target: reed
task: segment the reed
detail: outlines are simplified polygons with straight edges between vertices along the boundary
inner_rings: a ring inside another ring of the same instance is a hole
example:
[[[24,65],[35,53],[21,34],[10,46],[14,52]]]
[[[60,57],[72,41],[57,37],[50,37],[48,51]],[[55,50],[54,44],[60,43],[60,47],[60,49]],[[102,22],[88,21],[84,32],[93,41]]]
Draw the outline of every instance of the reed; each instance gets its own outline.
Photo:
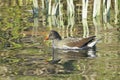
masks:
[[[119,8],[119,4],[118,0],[115,0],[115,5],[114,3],[115,9],[114,8],[115,12],[115,22],[114,20],[115,24],[118,24],[118,17],[119,11],[118,6]],[[120,0],[119,0],[119,1],[120,1]]]
[[[34,26],[32,32],[32,36],[36,36],[35,37],[37,36],[38,28],[39,25],[38,24],[39,11],[38,2],[38,0],[33,0],[33,14],[34,22]]]
[[[82,0],[82,18],[83,30],[83,37],[88,37],[89,33],[88,25],[87,21],[87,17],[88,5],[88,0]]]
[[[93,9],[93,18],[97,17],[95,16],[100,16],[100,10],[101,4],[101,0],[94,0],[94,2],[93,6],[94,4]]]

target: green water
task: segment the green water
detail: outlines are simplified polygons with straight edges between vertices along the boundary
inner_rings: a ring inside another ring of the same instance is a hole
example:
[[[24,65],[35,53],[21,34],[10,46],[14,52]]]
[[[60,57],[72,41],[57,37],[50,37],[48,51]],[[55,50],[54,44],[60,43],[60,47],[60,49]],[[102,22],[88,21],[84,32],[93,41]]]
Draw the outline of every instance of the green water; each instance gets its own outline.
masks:
[[[89,28],[90,30],[89,35],[95,35],[95,33],[97,37],[97,38],[101,38],[101,39],[97,45],[96,44],[97,48],[96,57],[93,58],[86,56],[86,51],[73,52],[55,51],[53,55],[53,53],[50,42],[48,41],[44,41],[45,36],[46,36],[50,29],[54,29],[60,32],[61,35],[65,37],[71,36],[74,37],[82,37],[83,35],[83,28],[79,26],[82,24],[75,24],[73,28],[72,29],[74,30],[68,30],[58,27],[52,27],[47,24],[45,21],[46,25],[44,25],[42,21],[41,23],[41,19],[42,15],[38,20],[39,20],[39,27],[38,25],[36,30],[32,27],[36,25],[33,22],[32,15],[33,14],[26,11],[32,8],[28,7],[28,8],[24,7],[9,7],[11,8],[5,7],[7,8],[1,8],[0,17],[0,31],[1,29],[0,35],[0,49],[1,47],[0,54],[0,80],[119,80],[120,78],[120,31],[116,28],[117,25],[113,25],[113,28],[104,29],[108,26],[100,27],[99,29],[97,33],[96,34],[95,32],[95,27],[91,24]]]

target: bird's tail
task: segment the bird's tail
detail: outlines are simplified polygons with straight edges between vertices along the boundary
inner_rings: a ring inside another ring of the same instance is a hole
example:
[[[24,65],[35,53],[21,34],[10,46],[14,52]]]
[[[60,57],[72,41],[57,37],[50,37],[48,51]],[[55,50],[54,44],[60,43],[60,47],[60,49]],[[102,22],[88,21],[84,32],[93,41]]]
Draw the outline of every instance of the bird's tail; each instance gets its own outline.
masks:
[[[94,47],[95,46],[97,42],[101,40],[101,37],[100,39],[96,39],[87,45],[87,47]]]

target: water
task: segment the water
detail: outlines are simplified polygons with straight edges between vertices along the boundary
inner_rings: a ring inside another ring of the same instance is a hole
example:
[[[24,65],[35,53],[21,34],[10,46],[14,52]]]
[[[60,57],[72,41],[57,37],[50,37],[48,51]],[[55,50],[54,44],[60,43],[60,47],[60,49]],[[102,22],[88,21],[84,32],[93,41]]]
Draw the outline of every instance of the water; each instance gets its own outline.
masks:
[[[15,19],[14,16],[15,16],[12,11],[9,12],[9,8],[5,9],[5,7],[0,14],[2,15],[1,18],[1,30],[4,31],[8,31],[8,34],[7,32],[3,35],[7,36],[3,39],[6,39],[8,37],[9,40],[7,44],[4,40],[6,46],[5,46],[1,43],[2,50],[0,52],[0,80],[119,80],[120,78],[120,39],[119,34],[120,34],[119,30],[116,29],[115,25],[113,25],[113,28],[105,29],[109,27],[107,25],[98,29],[95,28],[94,25],[89,26],[89,35],[96,35],[98,37],[96,38],[101,38],[101,39],[96,46],[96,51],[92,50],[73,50],[75,51],[68,50],[70,51],[62,50],[54,50],[52,49],[50,41],[44,41],[45,36],[47,35],[50,29],[54,29],[58,31],[62,36],[63,38],[66,37],[79,37],[88,36],[84,32],[82,27],[79,27],[83,25],[75,24],[71,31],[70,27],[68,29],[61,27],[52,27],[48,25],[45,26],[40,20],[39,24],[40,24],[38,27],[35,23],[33,25],[33,19],[31,18],[32,14],[28,12],[23,8],[17,8],[17,11],[20,11],[18,12],[13,12],[17,15]],[[23,30],[19,35],[17,31],[20,26]],[[18,39],[20,35],[25,36],[25,37],[20,39],[20,41],[16,39]],[[17,43],[21,43],[23,45],[16,44],[11,42],[14,41]],[[8,35],[10,29],[11,32],[12,30],[12,34]],[[36,28],[32,28],[29,26],[37,26]],[[13,26],[18,26],[18,27],[13,29]],[[13,8],[10,8],[10,10],[14,10]],[[7,11],[7,9],[9,13],[4,12]],[[10,15],[7,14],[12,14]]]

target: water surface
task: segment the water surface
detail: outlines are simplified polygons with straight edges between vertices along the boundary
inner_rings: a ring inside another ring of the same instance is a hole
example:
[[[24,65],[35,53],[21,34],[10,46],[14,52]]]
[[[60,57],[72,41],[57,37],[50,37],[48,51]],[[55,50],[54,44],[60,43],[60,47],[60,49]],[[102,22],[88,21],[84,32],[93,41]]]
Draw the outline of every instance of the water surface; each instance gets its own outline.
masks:
[[[17,42],[23,45],[21,47],[19,44],[11,46],[10,44],[5,43],[5,46],[1,45],[3,47],[5,47],[0,50],[0,80],[119,80],[120,78],[120,32],[115,26],[117,25],[112,25],[113,28],[104,29],[108,27],[109,26],[100,27],[95,33],[95,29],[94,25],[89,26],[89,36],[94,35],[98,38],[102,38],[101,39],[96,46],[96,50],[94,51],[93,49],[92,55],[94,55],[94,57],[90,55],[89,54],[89,50],[70,51],[62,50],[54,50],[54,53],[50,43],[52,42],[48,41],[44,41],[45,36],[49,33],[50,29],[54,29],[58,31],[62,36],[62,38],[69,37],[83,37],[84,33],[82,25],[78,24],[74,24],[73,28],[68,28],[68,31],[66,28],[56,27],[52,27],[47,24],[45,25],[39,21],[39,26],[37,26],[37,29],[32,27],[36,25],[33,23],[32,14],[28,12],[26,12],[28,9],[22,7],[20,8],[2,8],[1,17],[1,30],[3,31],[7,29],[17,30],[19,28],[13,28],[13,26],[17,26],[22,28],[20,29],[23,29],[22,33],[13,35],[11,36],[9,35],[5,37],[11,37],[9,41],[16,40],[20,34],[25,36],[20,39],[21,42]],[[8,13],[5,12],[8,11]],[[15,11],[20,11],[18,12]],[[17,32],[12,32],[15,33]]]

